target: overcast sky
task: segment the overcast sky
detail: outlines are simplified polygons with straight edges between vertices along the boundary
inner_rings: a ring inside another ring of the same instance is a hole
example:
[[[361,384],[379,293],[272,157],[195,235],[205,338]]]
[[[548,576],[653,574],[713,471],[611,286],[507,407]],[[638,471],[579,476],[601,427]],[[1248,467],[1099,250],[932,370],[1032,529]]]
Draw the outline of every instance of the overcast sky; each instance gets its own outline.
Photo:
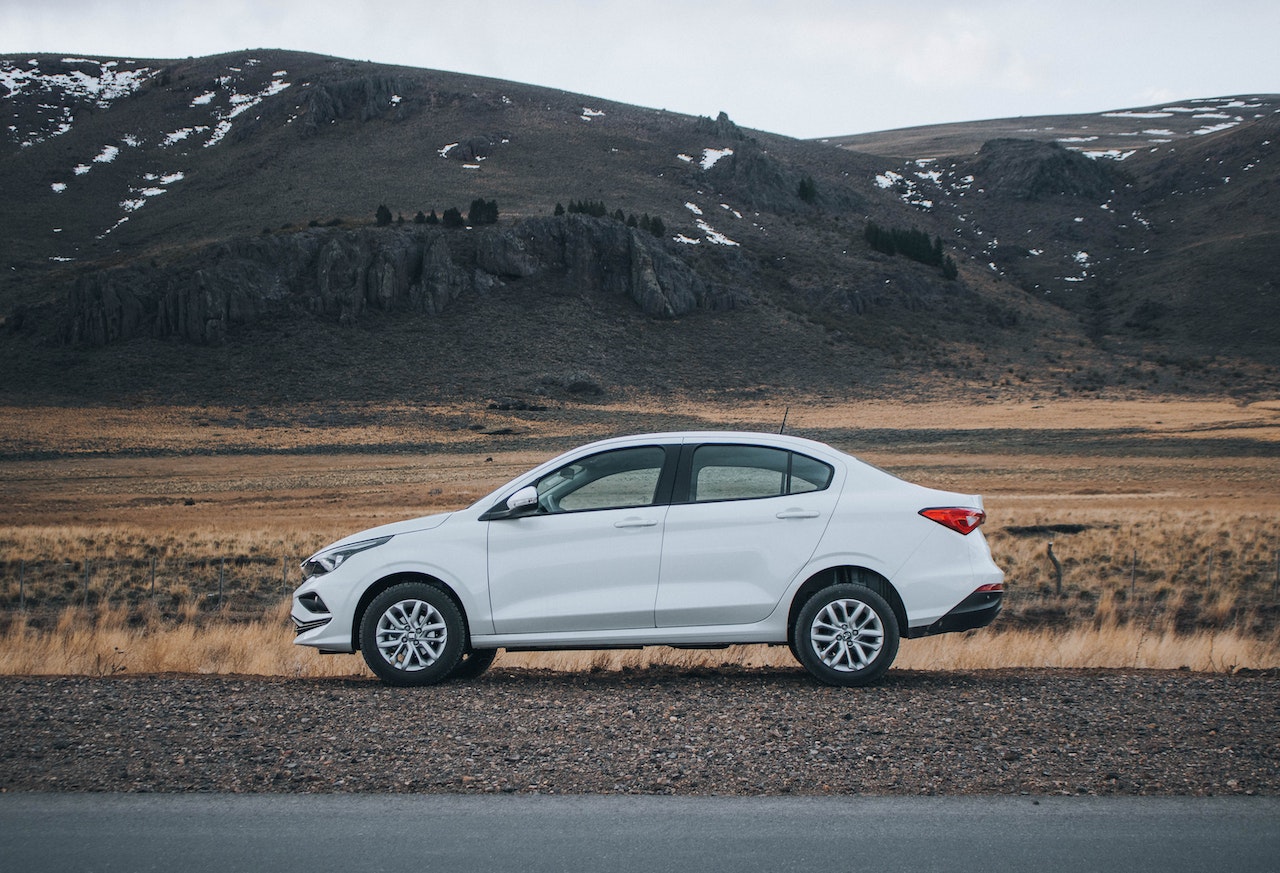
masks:
[[[50,51],[69,55],[180,58],[255,48],[284,48],[349,58],[484,75],[690,114],[713,116],[724,110],[738,125],[799,137],[817,137],[947,122],[1026,115],[1093,112],[1201,97],[1280,92],[1280,3],[1275,0],[964,0],[715,0],[600,2],[583,0],[103,0],[0,0],[0,57]]]

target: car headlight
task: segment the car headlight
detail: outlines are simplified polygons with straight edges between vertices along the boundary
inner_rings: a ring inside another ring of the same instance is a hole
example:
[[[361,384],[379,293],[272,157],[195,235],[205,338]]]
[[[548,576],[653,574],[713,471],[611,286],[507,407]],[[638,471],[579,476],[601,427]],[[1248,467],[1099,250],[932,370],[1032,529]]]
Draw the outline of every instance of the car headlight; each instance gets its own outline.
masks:
[[[348,544],[334,548],[327,549],[317,553],[302,564],[303,573],[308,577],[314,577],[324,575],[336,569],[352,556],[358,553],[385,544],[393,537],[387,536]]]

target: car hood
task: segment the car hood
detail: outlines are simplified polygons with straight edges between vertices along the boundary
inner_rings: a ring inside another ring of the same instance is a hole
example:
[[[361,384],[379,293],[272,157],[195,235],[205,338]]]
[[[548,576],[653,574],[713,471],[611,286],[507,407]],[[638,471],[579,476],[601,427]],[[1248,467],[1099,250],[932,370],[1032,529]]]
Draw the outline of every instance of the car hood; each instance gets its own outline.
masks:
[[[445,512],[392,523],[364,530],[341,539],[330,544],[320,551],[324,551],[347,544],[368,540],[430,530],[438,527],[446,521],[453,513]]]

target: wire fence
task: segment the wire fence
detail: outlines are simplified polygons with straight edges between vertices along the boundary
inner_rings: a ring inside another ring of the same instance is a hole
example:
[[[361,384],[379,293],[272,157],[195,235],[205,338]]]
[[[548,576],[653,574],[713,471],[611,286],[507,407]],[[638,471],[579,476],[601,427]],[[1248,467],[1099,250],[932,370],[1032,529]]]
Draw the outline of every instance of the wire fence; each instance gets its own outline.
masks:
[[[1069,589],[1128,591],[1131,596],[1162,587],[1192,590],[1226,589],[1280,597],[1280,549],[1269,558],[1242,558],[1228,554],[1216,555],[1212,552],[1189,560],[1180,560],[1163,553],[1154,558],[1136,549],[1123,553],[1083,559],[1076,558],[1051,540],[1044,550],[1045,563],[1028,568],[1021,574],[1022,580],[1034,587],[1052,587],[1055,594],[1063,594]]]
[[[149,603],[167,609],[197,602],[202,609],[248,608],[277,602],[303,580],[297,557],[264,555],[186,556],[169,554],[125,559],[73,558],[45,560],[0,560],[0,608],[7,609],[115,604],[141,606]],[[1268,560],[1210,553],[1185,562],[1162,553],[1154,557],[1136,550],[1118,555],[1074,557],[1069,544],[1050,542],[1035,562],[1007,566],[1006,586],[1011,594],[1098,595],[1108,590],[1135,599],[1158,598],[1178,589],[1203,593],[1217,588],[1243,594],[1254,603],[1280,603],[1280,549]]]
[[[302,581],[298,558],[290,556],[236,555],[209,557],[156,556],[128,559],[0,560],[0,607],[19,610],[52,606],[93,606],[106,603],[140,606],[150,603],[164,608],[196,603],[202,608],[253,607],[277,601]]]

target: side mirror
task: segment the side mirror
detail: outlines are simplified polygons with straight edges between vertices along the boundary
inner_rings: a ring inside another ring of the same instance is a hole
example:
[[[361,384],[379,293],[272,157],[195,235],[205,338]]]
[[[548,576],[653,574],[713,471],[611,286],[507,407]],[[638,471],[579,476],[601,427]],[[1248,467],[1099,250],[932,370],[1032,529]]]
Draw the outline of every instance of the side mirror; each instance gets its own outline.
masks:
[[[480,520],[484,521],[516,518],[531,514],[537,510],[539,502],[539,496],[535,486],[527,486],[520,489],[510,496],[505,502],[494,507],[482,515]]]
[[[520,489],[512,495],[506,502],[506,508],[514,514],[519,514],[538,507],[539,496],[535,486],[530,485]]]

